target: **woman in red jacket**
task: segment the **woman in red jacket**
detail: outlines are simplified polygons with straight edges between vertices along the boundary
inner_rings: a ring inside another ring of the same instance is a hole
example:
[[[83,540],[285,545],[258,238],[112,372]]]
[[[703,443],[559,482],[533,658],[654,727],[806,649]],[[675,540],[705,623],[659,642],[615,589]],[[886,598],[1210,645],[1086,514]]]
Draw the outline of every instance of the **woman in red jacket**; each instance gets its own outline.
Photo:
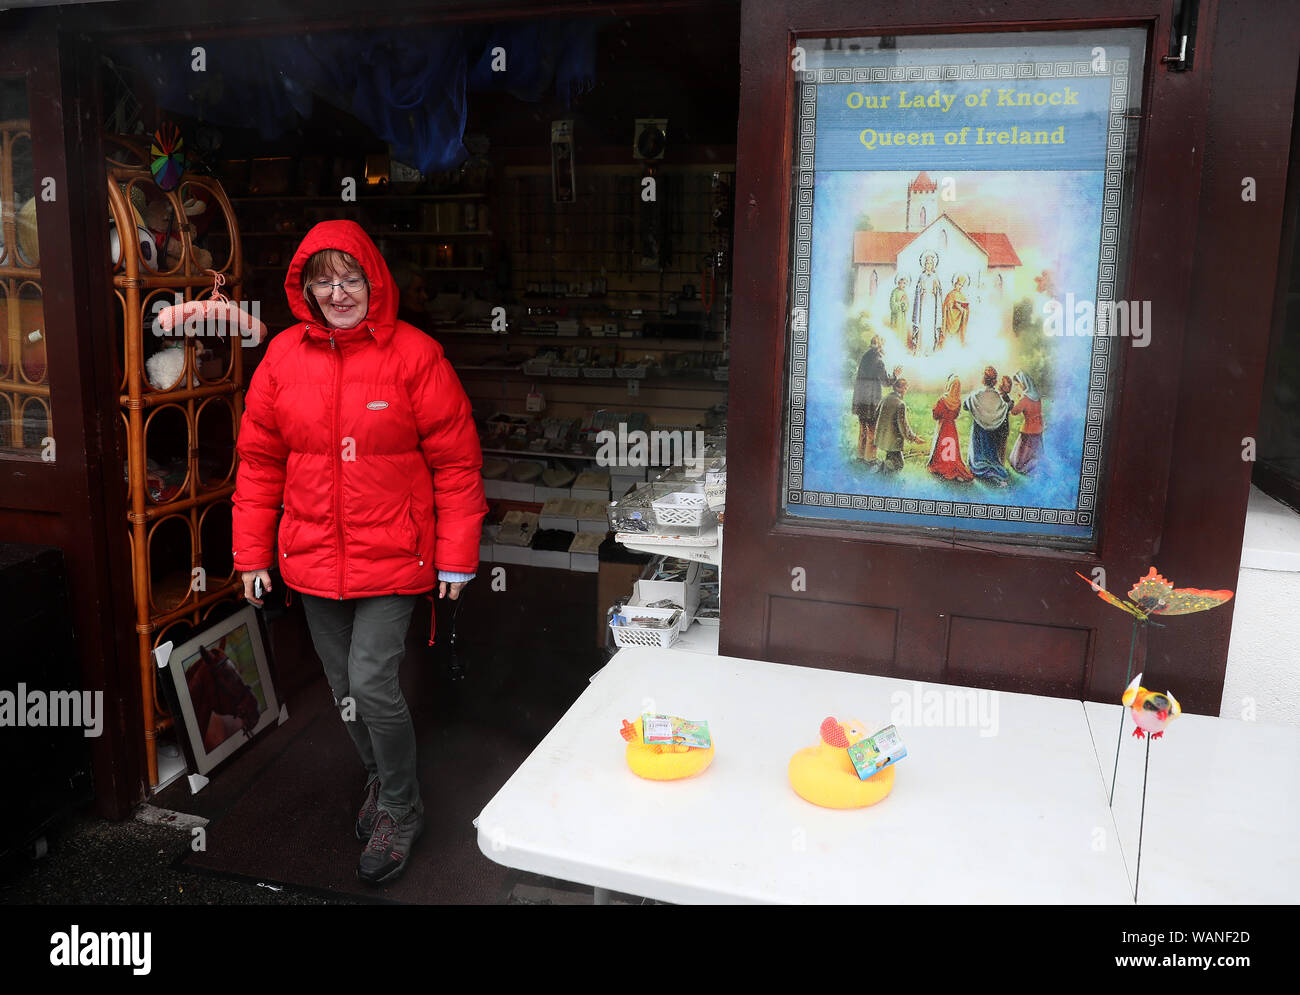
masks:
[[[357,838],[369,840],[358,865],[359,877],[377,883],[399,874],[423,825],[413,725],[397,679],[416,598],[438,584],[439,596],[455,599],[477,569],[481,524],[487,510],[481,476],[481,452],[467,396],[438,343],[396,316],[399,298],[391,274],[371,239],[352,221],[327,221],[313,227],[295,253],[284,284],[291,309],[302,321],[273,337],[249,385],[237,447],[240,459],[233,511],[234,567],[241,572],[246,598],[254,604],[254,579],[270,590],[269,565],[276,562],[287,587],[301,593],[315,648],[368,776],[356,826]]]

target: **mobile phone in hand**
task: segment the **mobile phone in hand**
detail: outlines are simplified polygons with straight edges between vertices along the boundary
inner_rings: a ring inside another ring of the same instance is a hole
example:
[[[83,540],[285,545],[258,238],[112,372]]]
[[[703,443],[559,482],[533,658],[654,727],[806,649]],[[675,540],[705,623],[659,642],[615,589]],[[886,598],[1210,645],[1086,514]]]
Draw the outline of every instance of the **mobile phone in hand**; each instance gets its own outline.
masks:
[[[256,577],[254,585],[254,596],[260,601],[263,597],[264,589],[260,577]]]

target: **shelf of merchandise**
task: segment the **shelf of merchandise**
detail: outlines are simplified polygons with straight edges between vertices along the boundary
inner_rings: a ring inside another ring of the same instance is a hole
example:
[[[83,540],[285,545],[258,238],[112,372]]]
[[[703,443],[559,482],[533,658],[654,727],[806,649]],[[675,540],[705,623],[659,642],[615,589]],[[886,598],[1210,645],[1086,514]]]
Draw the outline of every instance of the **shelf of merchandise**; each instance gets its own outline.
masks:
[[[199,338],[186,338],[183,372],[170,389],[156,389],[146,377],[147,344],[156,342],[150,323],[155,300],[178,294],[186,301],[208,297],[213,288],[213,276],[200,270],[194,249],[192,224],[180,225],[181,258],[168,270],[156,271],[144,264],[136,240],[123,238],[125,248],[111,278],[121,326],[119,395],[127,463],[128,517],[141,686],[143,734],[151,789],[159,784],[157,736],[173,724],[160,695],[152,651],[177,633],[198,629],[222,604],[240,601],[243,589],[232,567],[225,576],[212,576],[211,565],[228,562],[230,549],[204,551],[204,533],[228,534],[236,469],[234,453],[245,392],[241,337],[223,337],[229,351],[217,376],[198,365]],[[215,204],[230,244],[214,255],[213,264],[226,279],[222,291],[232,302],[243,299],[244,265],[238,226],[230,199],[216,178],[186,173],[177,189],[162,192],[152,177],[148,142],[130,136],[104,135],[111,149],[107,157],[108,201],[117,232],[135,232],[136,222],[130,202],[130,191],[138,186],[168,198],[176,218],[186,218],[182,200],[196,193]],[[149,494],[147,466],[151,426],[165,425],[178,414],[184,419],[186,443],[183,452],[185,480],[175,493],[157,502]],[[157,573],[152,558],[156,536],[179,520],[188,530],[189,564]],[[204,410],[220,413],[224,403],[231,419],[228,466],[203,459],[200,426],[209,423]],[[193,578],[195,570],[204,570],[205,583],[196,591]]]
[[[457,331],[446,326],[433,325],[430,330],[437,339],[447,338],[459,342],[503,342],[508,346],[514,344],[535,346],[556,345],[575,345],[602,346],[636,350],[691,352],[714,352],[723,350],[723,344],[717,339],[673,339],[612,335],[554,335],[545,333],[513,332],[502,333]]]
[[[615,539],[628,548],[637,551],[708,563],[721,567],[722,559],[722,536],[723,528],[721,524],[703,531],[699,536],[661,536],[642,533],[619,532],[615,534]]]
[[[519,382],[536,383],[540,385],[553,384],[568,386],[613,387],[625,390],[628,383],[634,383],[645,389],[691,390],[727,392],[728,381],[719,381],[709,378],[685,377],[652,377],[629,379],[615,377],[560,377],[526,374],[517,368],[483,367],[469,365],[453,364],[458,375],[497,377]]]

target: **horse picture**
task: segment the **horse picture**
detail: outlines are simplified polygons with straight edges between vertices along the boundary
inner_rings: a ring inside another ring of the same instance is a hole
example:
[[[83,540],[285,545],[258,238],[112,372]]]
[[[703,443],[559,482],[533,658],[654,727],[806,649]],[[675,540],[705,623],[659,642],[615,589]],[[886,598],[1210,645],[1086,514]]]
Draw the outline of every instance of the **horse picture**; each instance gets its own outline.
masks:
[[[240,674],[234,663],[224,652],[224,639],[210,647],[199,646],[200,656],[189,666],[185,676],[198,728],[205,750],[211,752],[236,731],[242,731],[246,738],[251,738],[259,720],[260,706],[256,695]]]

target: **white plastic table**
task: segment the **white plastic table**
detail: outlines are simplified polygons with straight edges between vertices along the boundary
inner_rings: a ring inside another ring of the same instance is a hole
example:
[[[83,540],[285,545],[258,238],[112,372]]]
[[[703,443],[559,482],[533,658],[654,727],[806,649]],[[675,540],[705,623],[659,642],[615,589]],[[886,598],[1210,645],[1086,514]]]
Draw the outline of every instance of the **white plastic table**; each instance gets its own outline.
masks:
[[[521,870],[669,902],[894,903],[1132,903],[1132,893],[1083,706],[1079,701],[959,688],[670,650],[624,649],[615,656],[475,820],[480,848],[491,860]],[[877,806],[849,811],[824,810],[799,798],[788,784],[787,761],[796,750],[816,743],[823,718],[860,719],[875,729],[896,720],[910,755],[899,764],[893,793]],[[715,760],[701,776],[674,782],[650,782],[627,769],[619,727],[647,709],[708,722],[716,744]],[[934,710],[962,706],[968,725],[950,724]],[[987,706],[981,729],[975,701]]]
[[[1185,713],[1172,723],[1162,738],[1151,743],[1138,896],[1139,904],[1295,904],[1300,893],[1300,728]],[[1143,769],[1147,762],[1146,740],[1132,738],[1133,721],[1125,716],[1113,813],[1131,887],[1135,875],[1143,789]],[[1122,706],[1087,702],[1085,706],[1107,792],[1111,783]]]

